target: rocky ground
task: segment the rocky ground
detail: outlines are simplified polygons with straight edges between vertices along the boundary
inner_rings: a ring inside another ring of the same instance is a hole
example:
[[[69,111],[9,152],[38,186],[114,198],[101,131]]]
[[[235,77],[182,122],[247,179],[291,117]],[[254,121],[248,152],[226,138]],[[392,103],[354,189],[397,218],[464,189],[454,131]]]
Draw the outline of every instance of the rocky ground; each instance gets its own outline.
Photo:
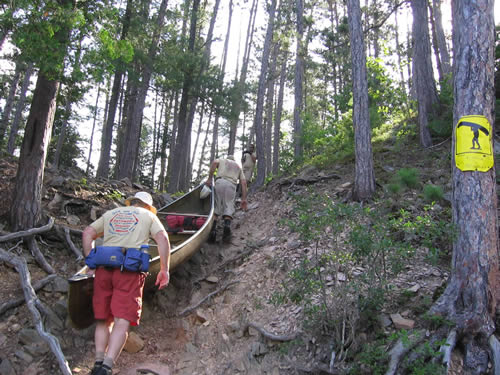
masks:
[[[293,206],[289,193],[307,194],[309,188],[332,193],[340,201],[347,200],[352,182],[352,166],[338,166],[330,171],[304,170],[299,176],[273,183],[265,190],[250,195],[248,212],[238,211],[233,224],[233,235],[230,243],[205,244],[196,255],[172,274],[170,285],[166,290],[145,295],[142,324],[133,329],[130,341],[115,365],[114,374],[129,375],[144,374],[209,375],[232,374],[327,374],[334,357],[331,337],[311,336],[303,327],[304,307],[286,301],[278,305],[271,302],[290,270],[312,255],[312,245],[302,240],[279,220],[293,215]],[[44,326],[58,338],[63,352],[74,374],[87,374],[93,363],[93,328],[78,330],[72,328],[66,313],[67,279],[83,265],[71,249],[60,228],[72,228],[71,237],[77,249],[81,247],[78,232],[103,210],[120,203],[120,199],[146,188],[126,181],[90,181],[77,174],[57,172],[47,168],[43,202],[46,212],[56,220],[57,229],[36,238],[48,261],[57,271],[57,277],[36,293],[50,313],[44,318]],[[35,332],[30,311],[23,304],[2,313],[0,325],[0,375],[36,375],[60,373],[54,356]],[[385,331],[420,326],[418,306],[446,282],[449,270],[443,264],[431,266],[418,257],[393,283],[394,287],[405,292],[408,297],[404,304],[398,303],[388,304],[378,318]],[[414,159],[424,171],[424,179],[446,182],[448,170],[446,157],[439,163],[429,157],[416,158],[409,153],[391,163],[381,150],[377,168],[377,178],[388,181],[397,169]],[[6,217],[10,201],[4,198],[0,203],[0,248],[27,258],[33,284],[47,276],[36,264],[33,258],[18,240],[3,242],[1,237],[9,232]],[[6,263],[0,263],[0,307],[7,302],[22,296],[17,272]],[[10,196],[16,171],[16,160],[4,158],[0,163],[0,196]],[[356,337],[358,349],[371,335],[361,329]],[[351,270],[340,274],[331,284],[332,289],[344,280]],[[168,196],[153,195],[159,208],[168,201]],[[432,152],[446,152],[448,144]],[[289,345],[295,337],[298,341],[299,345]]]

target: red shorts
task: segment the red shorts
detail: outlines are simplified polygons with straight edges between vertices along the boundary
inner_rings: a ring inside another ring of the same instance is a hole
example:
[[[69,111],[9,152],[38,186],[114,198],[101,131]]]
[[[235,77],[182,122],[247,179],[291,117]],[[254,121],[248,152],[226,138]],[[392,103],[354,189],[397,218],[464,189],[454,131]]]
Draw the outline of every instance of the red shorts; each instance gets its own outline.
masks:
[[[112,269],[106,269],[102,267],[98,267],[95,272],[93,302],[94,318],[100,320],[107,320],[115,317],[127,320],[134,326],[139,324],[142,308],[142,302],[143,290],[146,277],[145,273],[122,271],[118,268]]]

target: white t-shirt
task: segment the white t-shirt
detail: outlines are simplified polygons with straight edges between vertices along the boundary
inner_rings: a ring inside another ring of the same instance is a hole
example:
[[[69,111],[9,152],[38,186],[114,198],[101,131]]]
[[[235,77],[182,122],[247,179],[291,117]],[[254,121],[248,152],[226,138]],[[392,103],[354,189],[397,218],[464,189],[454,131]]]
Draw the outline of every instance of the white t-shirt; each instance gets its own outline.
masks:
[[[98,219],[90,225],[96,230],[98,234],[103,233],[103,246],[118,246],[134,248],[139,248],[140,246],[149,242],[149,236],[153,237],[159,232],[165,230],[163,225],[157,216],[145,208],[132,206],[121,207],[108,211]]]

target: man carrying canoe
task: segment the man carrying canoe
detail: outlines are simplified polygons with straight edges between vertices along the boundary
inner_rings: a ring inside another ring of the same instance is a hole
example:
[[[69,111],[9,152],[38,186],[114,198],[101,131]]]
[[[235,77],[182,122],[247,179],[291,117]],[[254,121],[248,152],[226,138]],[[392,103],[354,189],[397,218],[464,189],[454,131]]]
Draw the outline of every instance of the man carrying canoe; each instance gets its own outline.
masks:
[[[94,315],[97,322],[95,330],[95,363],[90,375],[111,375],[113,366],[127,340],[130,325],[138,325],[141,317],[143,290],[149,264],[148,244],[150,235],[158,245],[161,267],[156,280],[160,290],[169,284],[170,243],[164,227],[156,215],[151,195],[146,192],[139,192],[125,201],[127,207],[120,207],[108,211],[84,230],[82,235],[83,249],[90,275],[95,273],[93,303]],[[93,241],[103,235],[103,245],[93,249]]]
[[[236,189],[239,181],[241,185],[242,190],[241,209],[247,210],[247,186],[245,177],[241,168],[235,161],[234,156],[229,155],[226,159],[222,158],[214,160],[211,165],[206,183],[207,186],[212,186],[212,180],[215,172],[217,171],[215,182],[215,210],[214,208],[215,218],[209,240],[214,242],[216,237],[216,232],[217,218],[222,215],[224,222],[223,239],[226,240],[230,237],[231,231],[231,223],[235,210]]]

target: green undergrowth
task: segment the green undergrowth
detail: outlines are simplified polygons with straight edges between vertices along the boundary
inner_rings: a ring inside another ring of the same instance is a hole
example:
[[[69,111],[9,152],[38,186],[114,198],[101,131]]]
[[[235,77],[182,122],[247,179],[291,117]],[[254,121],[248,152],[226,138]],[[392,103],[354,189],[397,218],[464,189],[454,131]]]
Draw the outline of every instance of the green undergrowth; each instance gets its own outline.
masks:
[[[288,268],[284,263],[281,268],[287,268],[287,275],[280,289],[271,296],[270,302],[276,305],[287,303],[292,303],[303,306],[305,316],[304,327],[314,335],[326,335],[333,338],[337,361],[349,364],[367,362],[361,367],[370,369],[371,373],[384,373],[385,359],[389,338],[384,334],[378,318],[384,306],[398,299],[398,294],[392,281],[419,259],[423,258],[432,265],[449,258],[451,244],[455,234],[451,222],[450,208],[423,199],[426,193],[422,193],[422,199],[401,199],[395,202],[389,194],[381,194],[369,205],[351,202],[343,203],[337,201],[327,192],[320,192],[310,189],[300,194],[289,193],[294,206],[293,215],[280,223],[298,234],[306,250],[295,266]],[[417,170],[409,168],[397,174],[405,189],[422,189]],[[368,345],[359,338],[381,335],[380,341],[374,340]],[[424,369],[428,364],[413,366]],[[367,373],[357,371],[354,365],[352,373]],[[377,359],[369,366],[370,358]]]

